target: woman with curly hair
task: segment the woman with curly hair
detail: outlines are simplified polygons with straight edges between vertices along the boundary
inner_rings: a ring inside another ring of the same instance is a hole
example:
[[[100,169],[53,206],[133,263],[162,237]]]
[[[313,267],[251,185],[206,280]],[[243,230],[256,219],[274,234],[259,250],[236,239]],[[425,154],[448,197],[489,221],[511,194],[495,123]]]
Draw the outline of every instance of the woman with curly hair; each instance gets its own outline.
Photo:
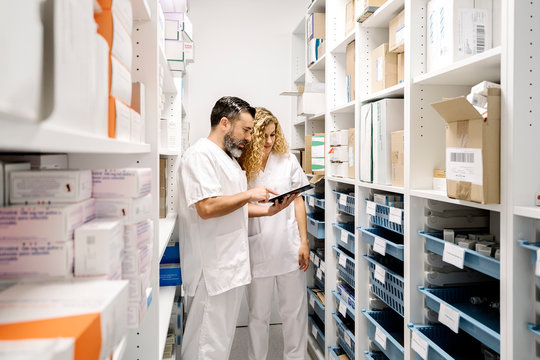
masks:
[[[307,235],[305,206],[302,197],[298,196],[290,206],[272,217],[256,218],[249,219],[249,244],[252,281],[247,288],[247,298],[249,309],[248,331],[249,335],[248,358],[252,360],[266,360],[268,349],[269,326],[274,286],[276,284],[279,300],[279,311],[283,324],[284,353],[283,360],[303,360],[306,354],[307,336],[307,320],[306,271],[309,265],[309,247]],[[281,193],[309,184],[307,178],[295,156],[288,151],[288,146],[277,118],[266,108],[257,108],[251,142],[247,144],[239,161],[246,173],[249,188],[263,185]]]

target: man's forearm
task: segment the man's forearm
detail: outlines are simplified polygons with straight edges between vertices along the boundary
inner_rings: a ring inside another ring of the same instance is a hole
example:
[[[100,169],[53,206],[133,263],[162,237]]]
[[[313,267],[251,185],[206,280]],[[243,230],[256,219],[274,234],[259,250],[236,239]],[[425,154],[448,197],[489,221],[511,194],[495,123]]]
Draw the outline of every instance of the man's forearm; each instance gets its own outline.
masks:
[[[224,216],[239,209],[248,203],[250,199],[250,196],[248,192],[244,192],[229,196],[221,196],[204,199],[196,203],[196,208],[199,215],[202,219],[207,219]]]
[[[270,215],[269,206],[263,206],[255,204],[249,203],[248,204],[248,217],[253,218],[257,217],[261,217]]]

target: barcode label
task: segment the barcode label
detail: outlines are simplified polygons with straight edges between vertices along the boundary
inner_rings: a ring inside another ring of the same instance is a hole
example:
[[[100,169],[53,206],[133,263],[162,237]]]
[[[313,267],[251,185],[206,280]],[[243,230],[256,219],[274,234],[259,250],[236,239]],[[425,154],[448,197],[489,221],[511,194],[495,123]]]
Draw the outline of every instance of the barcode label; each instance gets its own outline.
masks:
[[[482,23],[481,25],[476,25],[476,36],[477,34],[476,43],[476,51],[477,53],[481,53],[485,51],[485,27]]]
[[[450,161],[454,162],[473,163],[474,163],[474,153],[459,153],[454,152],[450,153]]]
[[[483,186],[483,164],[482,149],[478,148],[449,148],[446,149],[446,176],[447,180],[452,180],[462,182],[469,182],[475,185]]]

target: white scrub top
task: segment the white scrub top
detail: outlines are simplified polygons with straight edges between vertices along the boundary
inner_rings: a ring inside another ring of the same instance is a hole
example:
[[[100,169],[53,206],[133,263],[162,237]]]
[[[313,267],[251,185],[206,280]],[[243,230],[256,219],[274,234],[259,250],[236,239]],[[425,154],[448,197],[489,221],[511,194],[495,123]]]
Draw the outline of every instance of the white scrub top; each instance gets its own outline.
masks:
[[[182,276],[185,289],[188,296],[193,297],[202,272],[209,295],[213,296],[243,285],[250,283],[251,279],[250,273],[247,228],[248,209],[247,205],[225,216],[204,220],[198,215],[195,205],[198,201],[211,197],[232,195],[248,190],[245,174],[236,160],[232,158],[216,144],[206,138],[201,138],[185,152],[180,163],[179,173],[180,237],[180,249]]]
[[[249,237],[251,268],[251,273],[253,278],[281,275],[299,269],[298,258],[298,253],[301,242],[293,202],[290,206],[273,216],[254,218],[249,218]],[[283,193],[308,184],[308,180],[296,157],[292,154],[276,154],[272,152],[269,156],[265,170],[259,173],[258,177],[250,182],[249,187],[265,186],[279,193]]]

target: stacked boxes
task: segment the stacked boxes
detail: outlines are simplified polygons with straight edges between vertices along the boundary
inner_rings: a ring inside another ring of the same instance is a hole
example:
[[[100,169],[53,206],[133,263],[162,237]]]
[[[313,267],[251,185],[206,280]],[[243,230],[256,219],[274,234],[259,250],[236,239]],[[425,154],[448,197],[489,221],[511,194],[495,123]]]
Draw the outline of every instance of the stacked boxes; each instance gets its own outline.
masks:
[[[160,263],[160,286],[180,286],[182,282],[180,264],[180,256],[179,243],[177,238],[171,238],[168,243]]]
[[[330,148],[329,153],[331,170],[330,168],[330,175],[333,176],[353,178],[355,177],[355,163],[354,159],[355,147],[355,143],[354,128],[350,128],[352,129],[333,131],[330,134]]]
[[[355,0],[350,0],[346,5],[346,9],[345,28],[345,36],[346,36],[355,29]]]
[[[325,13],[310,13],[306,21],[306,29],[307,51],[307,62],[308,66],[315,62],[324,55],[325,51]]]
[[[351,102],[351,101],[355,100],[355,41],[353,41],[347,45],[346,50],[346,74],[347,96],[347,102]]]
[[[388,44],[384,43],[371,52],[371,64],[370,68],[371,84],[371,92],[374,93],[380,91],[397,84],[397,54],[389,52]]]
[[[324,133],[319,133],[311,135],[311,167],[313,174],[318,175],[324,175],[325,167],[325,137]]]
[[[356,2],[355,6],[356,18],[358,22],[362,23],[368,18],[381,6],[387,1],[385,0],[355,0]]]

